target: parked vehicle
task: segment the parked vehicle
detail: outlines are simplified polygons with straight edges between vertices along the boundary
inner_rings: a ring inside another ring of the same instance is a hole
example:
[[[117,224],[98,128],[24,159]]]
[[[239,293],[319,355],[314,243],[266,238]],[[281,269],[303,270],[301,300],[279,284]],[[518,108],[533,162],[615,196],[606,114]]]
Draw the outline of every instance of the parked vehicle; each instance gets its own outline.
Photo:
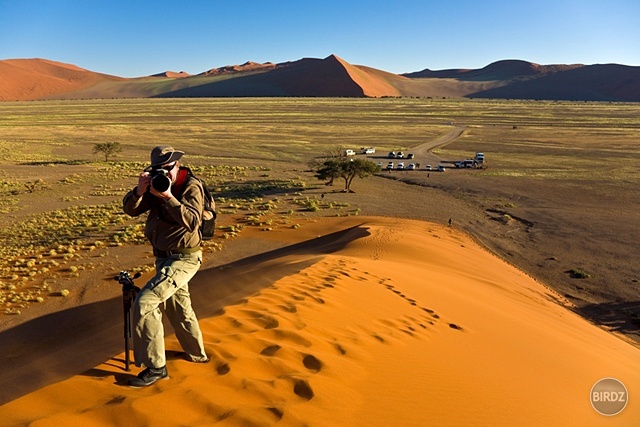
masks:
[[[438,165],[438,171],[443,172],[447,171],[446,170],[444,166],[442,165]]]
[[[396,153],[392,151],[390,153],[389,151],[388,158],[394,158],[396,157]]]
[[[430,165],[426,165],[425,168],[427,171],[431,171],[432,170],[432,166]]]
[[[394,169],[394,162],[388,162],[387,167],[388,170],[390,170]]]
[[[472,168],[476,166],[477,165],[477,161],[475,160],[463,160],[461,161],[455,162],[455,167],[458,168]]]
[[[383,166],[382,162],[378,162],[377,165],[379,168],[382,168]]]
[[[405,157],[403,152],[401,151],[400,151],[396,154],[396,158],[403,158]]]
[[[356,154],[354,150],[350,149],[346,149],[348,150],[345,150],[345,154],[348,156],[354,156]]]
[[[399,162],[397,166],[397,170],[404,170],[404,164],[403,162]]]
[[[415,163],[410,163],[407,168],[407,170],[415,170],[416,166]]]
[[[361,153],[364,154],[374,154],[375,152],[375,148],[372,147],[364,148],[365,147],[361,148]]]
[[[480,152],[477,152],[475,155],[475,159],[479,164],[483,164],[485,159],[484,158],[484,153]]]
[[[409,153],[407,156],[407,159],[412,159],[414,158],[414,154],[413,153]]]

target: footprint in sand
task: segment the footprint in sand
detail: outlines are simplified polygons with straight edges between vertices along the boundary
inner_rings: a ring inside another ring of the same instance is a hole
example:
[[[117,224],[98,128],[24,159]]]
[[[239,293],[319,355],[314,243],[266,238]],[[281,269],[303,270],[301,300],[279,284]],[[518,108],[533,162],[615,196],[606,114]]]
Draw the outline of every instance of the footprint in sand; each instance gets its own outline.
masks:
[[[219,362],[216,366],[216,372],[221,376],[225,375],[230,372],[230,368],[228,364],[224,362]]]
[[[456,330],[463,331],[463,328],[460,326],[456,324],[452,323],[451,324],[450,322],[449,327]]]
[[[273,356],[276,352],[282,348],[280,345],[274,344],[276,345],[272,345],[265,348],[260,352],[261,355],[268,356]]]
[[[278,420],[282,419],[283,415],[284,417],[284,412],[281,410],[275,407],[268,407],[270,408],[265,408],[274,415],[275,415]]]
[[[342,355],[346,355],[347,353],[346,349],[340,344],[338,343],[334,343],[334,346],[341,356]]]
[[[259,325],[265,329],[273,329],[279,327],[279,321],[275,318],[271,316],[251,310],[244,310],[243,313],[249,316],[251,316],[244,320],[250,320]]]
[[[311,400],[315,395],[312,389],[307,381],[303,380],[295,380],[294,385],[294,393],[299,396],[307,400]]]
[[[319,372],[321,370],[322,366],[322,362],[314,356],[312,355],[306,355],[303,359],[303,365],[308,369],[315,372]]]
[[[291,304],[286,304],[288,305],[279,305],[277,306],[286,312],[291,313],[295,313],[297,312],[297,308],[296,306]]]

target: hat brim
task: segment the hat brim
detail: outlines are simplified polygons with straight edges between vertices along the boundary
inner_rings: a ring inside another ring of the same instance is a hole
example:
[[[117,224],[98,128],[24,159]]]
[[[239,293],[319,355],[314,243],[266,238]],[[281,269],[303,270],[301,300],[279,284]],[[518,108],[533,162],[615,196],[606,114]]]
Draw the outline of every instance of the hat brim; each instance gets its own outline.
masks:
[[[178,160],[182,157],[184,153],[180,151],[174,151],[170,153],[170,154],[166,159],[164,158],[159,159],[151,165],[152,167],[159,166],[166,164],[171,163]]]

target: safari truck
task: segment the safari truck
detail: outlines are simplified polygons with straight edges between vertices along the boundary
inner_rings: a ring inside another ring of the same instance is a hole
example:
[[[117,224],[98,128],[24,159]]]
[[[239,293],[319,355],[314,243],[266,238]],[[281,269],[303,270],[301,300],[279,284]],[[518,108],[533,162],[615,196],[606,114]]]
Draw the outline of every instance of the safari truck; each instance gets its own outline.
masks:
[[[477,165],[477,161],[475,160],[464,160],[456,162],[454,164],[456,168],[472,168],[476,166]]]
[[[363,147],[362,149],[361,147],[361,153],[364,154],[374,154],[376,152],[375,148],[371,147],[366,147],[368,148]]]
[[[355,154],[356,154],[354,150],[350,149],[346,149],[345,152],[346,155],[349,156],[355,156]]]

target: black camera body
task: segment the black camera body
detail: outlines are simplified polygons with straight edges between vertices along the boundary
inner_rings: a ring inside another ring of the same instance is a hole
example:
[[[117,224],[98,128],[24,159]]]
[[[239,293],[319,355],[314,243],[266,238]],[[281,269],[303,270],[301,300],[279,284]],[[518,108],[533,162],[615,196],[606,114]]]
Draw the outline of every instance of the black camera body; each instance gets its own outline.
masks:
[[[149,172],[151,179],[151,185],[156,191],[163,192],[167,190],[171,185],[171,181],[168,176],[169,172],[165,169],[159,167],[157,168],[152,168]]]

